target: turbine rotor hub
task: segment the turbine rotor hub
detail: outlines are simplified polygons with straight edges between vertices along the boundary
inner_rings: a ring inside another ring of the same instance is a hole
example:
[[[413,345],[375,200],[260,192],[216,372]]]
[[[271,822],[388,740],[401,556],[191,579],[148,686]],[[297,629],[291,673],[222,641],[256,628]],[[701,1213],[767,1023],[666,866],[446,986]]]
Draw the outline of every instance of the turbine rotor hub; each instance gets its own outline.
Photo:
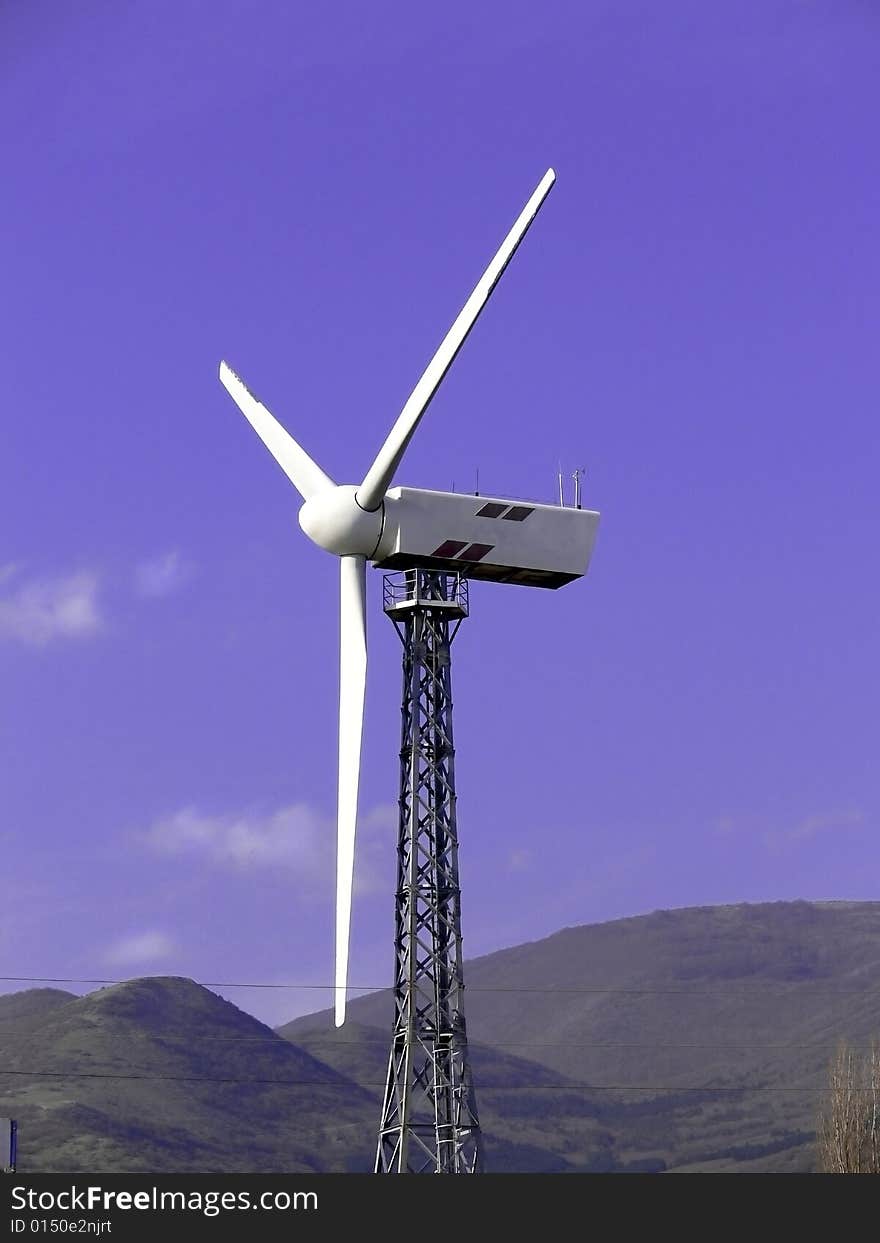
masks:
[[[338,556],[354,555],[371,556],[379,543],[383,528],[384,504],[372,512],[362,509],[356,499],[357,486],[353,485],[341,485],[320,492],[306,501],[299,511],[299,524],[304,533],[319,547]]]

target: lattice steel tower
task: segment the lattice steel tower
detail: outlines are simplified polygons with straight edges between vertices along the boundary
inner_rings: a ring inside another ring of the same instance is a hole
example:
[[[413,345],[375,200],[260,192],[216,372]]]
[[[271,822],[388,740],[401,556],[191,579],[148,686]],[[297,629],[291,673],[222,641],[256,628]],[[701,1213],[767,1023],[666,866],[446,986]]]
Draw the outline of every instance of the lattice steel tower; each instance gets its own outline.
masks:
[[[395,936],[394,1021],[375,1166],[375,1173],[480,1173],[482,1145],[469,1060],[464,1013],[450,656],[451,643],[468,611],[467,581],[458,574],[417,569],[384,578],[384,607],[403,643],[403,686]]]

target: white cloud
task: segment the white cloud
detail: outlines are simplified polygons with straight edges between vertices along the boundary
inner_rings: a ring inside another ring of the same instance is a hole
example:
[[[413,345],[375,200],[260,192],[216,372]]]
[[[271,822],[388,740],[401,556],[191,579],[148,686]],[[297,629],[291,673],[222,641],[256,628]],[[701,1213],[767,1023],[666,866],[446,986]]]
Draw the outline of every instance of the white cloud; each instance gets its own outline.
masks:
[[[751,838],[773,852],[809,842],[821,834],[859,829],[866,824],[864,812],[854,805],[827,812],[818,813],[790,821],[788,825],[781,827],[764,812],[722,815],[715,820],[712,829],[717,836],[728,837]]]
[[[167,596],[177,589],[189,576],[190,569],[183,560],[178,550],[172,550],[153,558],[145,561],[136,566],[134,574],[134,582],[136,593],[145,598],[157,598]]]
[[[171,937],[161,931],[151,930],[125,937],[113,944],[105,953],[104,960],[111,965],[124,966],[146,964],[166,959],[175,952],[176,946]]]
[[[0,598],[0,640],[6,639],[40,647],[58,639],[91,637],[105,628],[97,600],[98,576],[92,572],[80,571],[69,575],[31,579],[8,588]],[[18,573],[16,566],[5,566],[0,572],[0,586],[12,584]]]
[[[217,863],[238,868],[284,864],[311,870],[323,852],[322,845],[327,835],[327,826],[307,804],[295,804],[266,815],[243,814],[214,816],[201,813],[194,807],[186,807],[158,820],[141,836],[148,845],[159,853],[171,855],[198,854]]]
[[[354,890],[355,896],[380,891],[390,891],[395,879],[398,820],[398,808],[396,804],[387,803],[377,805],[359,816],[357,833]]]
[[[153,851],[168,856],[198,856],[219,866],[239,870],[283,867],[309,883],[331,877],[335,864],[335,823],[305,803],[294,803],[268,813],[249,812],[224,815],[208,815],[190,805],[157,820],[147,829],[136,834],[137,839]],[[379,805],[359,816],[355,886],[357,893],[371,892],[392,857],[398,810],[392,805]]]
[[[775,842],[805,842],[823,833],[862,827],[865,817],[859,808],[850,808],[827,814],[814,815],[803,819],[790,828],[771,836]]]

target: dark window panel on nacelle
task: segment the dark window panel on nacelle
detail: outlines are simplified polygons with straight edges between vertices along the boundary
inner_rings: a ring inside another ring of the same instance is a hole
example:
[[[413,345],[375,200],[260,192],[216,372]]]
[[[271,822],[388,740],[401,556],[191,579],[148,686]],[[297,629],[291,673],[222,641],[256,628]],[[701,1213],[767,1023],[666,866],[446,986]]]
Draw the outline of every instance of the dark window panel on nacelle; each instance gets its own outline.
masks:
[[[458,554],[458,559],[468,562],[473,562],[480,561],[488,552],[492,551],[494,545],[488,545],[481,543],[472,543]]]
[[[477,511],[476,516],[490,518],[497,518],[503,514],[507,506],[496,502],[488,502]]]
[[[433,552],[432,556],[442,558],[451,558],[457,556],[467,546],[465,541],[446,540]]]

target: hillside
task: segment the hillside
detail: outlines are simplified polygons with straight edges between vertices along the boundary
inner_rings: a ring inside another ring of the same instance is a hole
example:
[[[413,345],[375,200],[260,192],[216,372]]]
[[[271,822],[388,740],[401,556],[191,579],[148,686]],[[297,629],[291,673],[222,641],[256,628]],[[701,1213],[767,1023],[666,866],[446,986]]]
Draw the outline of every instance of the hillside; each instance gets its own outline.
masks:
[[[468,1025],[489,1170],[522,1172],[650,1169],[804,1171],[812,1169],[815,1120],[829,1057],[841,1035],[862,1046],[880,1030],[880,903],[811,903],[797,902],[679,910],[575,928],[466,963]],[[35,989],[0,997],[0,1114],[19,1118],[21,1172],[370,1170],[372,1164],[392,1013],[388,992],[353,1000],[348,1024],[337,1031],[329,1011],[296,1019],[276,1032],[190,980],[161,977],[104,988],[82,998],[54,989]]]
[[[608,1169],[613,1139],[600,1115],[602,1104],[558,1072],[536,1062],[482,1045],[472,1045],[472,1060],[479,1087],[478,1099],[487,1163],[493,1172],[570,1172],[585,1168]],[[349,1020],[341,1030],[307,1034],[303,1038],[324,1059],[370,1092],[375,1102],[372,1128],[358,1140],[365,1155],[373,1158],[388,1057],[388,1031]],[[564,1150],[559,1141],[560,1133],[569,1138]]]
[[[73,999],[76,995],[63,990],[48,988],[40,988],[0,996],[0,1023],[20,1020],[43,1015]]]
[[[369,1096],[336,1072],[221,998],[186,979],[160,978],[134,981],[100,990],[82,998],[42,989],[0,998],[0,1113],[19,1120],[19,1169],[23,1172],[56,1171],[229,1171],[288,1172],[358,1168],[351,1135],[373,1125],[374,1109]]]
[[[467,1014],[481,1118],[514,1142],[522,1135],[534,1143],[535,1114],[523,1117],[516,1093],[491,1077],[486,1048],[521,1058],[555,1073],[559,1088],[542,1093],[551,1126],[543,1128],[542,1147],[575,1168],[625,1167],[648,1161],[674,1169],[810,1170],[814,1160],[812,1137],[828,1060],[841,1036],[863,1045],[880,1030],[880,903],[817,903],[793,902],[676,910],[564,930],[550,937],[473,960],[466,965]],[[278,1030],[331,1065],[344,1063],[347,1074],[365,1084],[376,1072],[376,1060],[358,1026],[347,1027],[359,1048],[340,1048],[329,1011],[297,1019]],[[388,1032],[392,1004],[386,992],[352,1001],[352,1020],[380,1032]],[[569,1113],[569,1102],[579,1094],[581,1115]],[[573,1093],[569,1084],[590,1085]]]

